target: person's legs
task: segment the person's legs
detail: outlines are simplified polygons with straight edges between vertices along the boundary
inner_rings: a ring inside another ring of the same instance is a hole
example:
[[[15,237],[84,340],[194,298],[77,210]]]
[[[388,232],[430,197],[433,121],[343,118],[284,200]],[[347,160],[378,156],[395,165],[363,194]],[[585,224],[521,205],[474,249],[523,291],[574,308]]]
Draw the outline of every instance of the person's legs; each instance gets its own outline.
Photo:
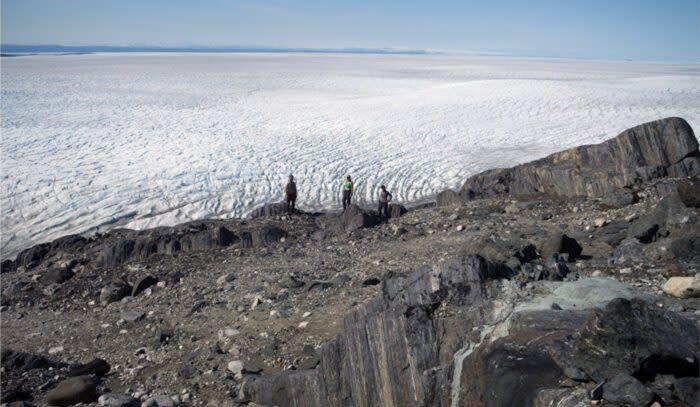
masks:
[[[345,211],[346,207],[350,204],[350,195],[349,191],[345,191],[344,189],[343,194],[343,208]]]
[[[291,212],[294,212],[295,210],[295,206],[296,196],[293,196],[291,200]]]

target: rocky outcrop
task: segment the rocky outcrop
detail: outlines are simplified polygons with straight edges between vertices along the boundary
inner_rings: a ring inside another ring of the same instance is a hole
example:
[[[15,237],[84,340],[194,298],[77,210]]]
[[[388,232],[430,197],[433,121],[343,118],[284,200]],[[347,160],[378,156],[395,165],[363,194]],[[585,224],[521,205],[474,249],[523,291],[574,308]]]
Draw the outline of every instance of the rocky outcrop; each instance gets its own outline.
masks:
[[[250,214],[251,218],[258,218],[275,216],[284,215],[288,214],[287,206],[285,202],[279,202],[277,203],[266,204],[256,208]]]
[[[661,308],[630,287],[612,280],[595,279],[561,283],[545,282],[541,288],[546,294],[526,300],[527,294],[514,282],[509,281],[509,269],[495,266],[478,256],[468,256],[450,260],[434,268],[422,268],[410,274],[391,278],[384,282],[382,294],[346,317],[343,332],[320,348],[320,363],[313,369],[287,372],[267,377],[245,377],[240,398],[271,406],[523,406],[570,405],[587,400],[586,389],[599,382],[612,381],[602,391],[613,396],[629,388],[640,390],[634,395],[644,401],[666,393],[669,402],[679,400],[672,394],[674,383],[682,378],[697,378],[700,374],[700,332],[695,323],[674,312]],[[664,384],[655,383],[657,376],[666,378]]]
[[[212,222],[194,222],[174,228],[162,228],[141,232],[125,231],[126,236],[112,242],[108,242],[94,249],[97,260],[97,265],[103,267],[112,267],[133,259],[144,259],[153,254],[172,254],[178,252],[189,252],[205,250],[215,247],[226,247],[241,239],[227,228]]]
[[[616,189],[634,186],[662,177],[686,177],[700,174],[700,158],[698,152],[698,143],[692,129],[686,121],[680,118],[666,118],[634,127],[625,131],[616,137],[596,145],[581,146],[553,154],[542,159],[510,168],[489,170],[471,177],[465,183],[460,191],[445,191],[437,196],[437,205],[449,205],[473,199],[501,195],[528,195],[540,193],[562,196],[577,196],[600,197]],[[611,207],[622,204],[631,199],[629,195],[611,201]]]

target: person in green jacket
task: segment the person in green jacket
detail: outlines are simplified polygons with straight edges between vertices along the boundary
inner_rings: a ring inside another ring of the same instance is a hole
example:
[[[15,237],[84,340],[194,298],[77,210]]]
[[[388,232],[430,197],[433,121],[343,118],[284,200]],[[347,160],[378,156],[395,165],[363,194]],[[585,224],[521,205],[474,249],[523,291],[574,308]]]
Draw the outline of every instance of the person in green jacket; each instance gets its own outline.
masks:
[[[344,211],[347,207],[347,206],[351,204],[351,198],[353,193],[354,187],[354,185],[351,179],[350,175],[347,175],[345,183],[344,181],[343,190],[343,196],[342,200],[343,204],[343,209]]]

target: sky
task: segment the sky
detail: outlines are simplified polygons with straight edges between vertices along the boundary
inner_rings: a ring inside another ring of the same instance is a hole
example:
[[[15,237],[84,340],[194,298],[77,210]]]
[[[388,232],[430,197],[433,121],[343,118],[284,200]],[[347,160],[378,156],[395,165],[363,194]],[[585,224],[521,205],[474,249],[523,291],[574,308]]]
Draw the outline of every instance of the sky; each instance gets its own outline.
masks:
[[[224,47],[229,46],[251,46],[293,48],[382,48],[458,52],[500,53],[523,56],[542,56],[609,59],[700,61],[700,0],[558,0],[414,1],[356,0],[350,1],[234,0],[2,0],[2,44],[27,44]]]

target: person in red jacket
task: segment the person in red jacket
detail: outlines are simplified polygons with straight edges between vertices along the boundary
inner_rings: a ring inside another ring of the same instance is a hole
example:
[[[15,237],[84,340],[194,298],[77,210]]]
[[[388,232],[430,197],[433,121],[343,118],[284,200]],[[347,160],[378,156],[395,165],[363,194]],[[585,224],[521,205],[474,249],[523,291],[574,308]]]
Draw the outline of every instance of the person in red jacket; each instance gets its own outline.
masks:
[[[293,175],[289,175],[289,180],[285,186],[285,193],[286,197],[287,209],[288,213],[293,213],[295,210],[295,202],[297,197],[297,193],[296,184]]]

